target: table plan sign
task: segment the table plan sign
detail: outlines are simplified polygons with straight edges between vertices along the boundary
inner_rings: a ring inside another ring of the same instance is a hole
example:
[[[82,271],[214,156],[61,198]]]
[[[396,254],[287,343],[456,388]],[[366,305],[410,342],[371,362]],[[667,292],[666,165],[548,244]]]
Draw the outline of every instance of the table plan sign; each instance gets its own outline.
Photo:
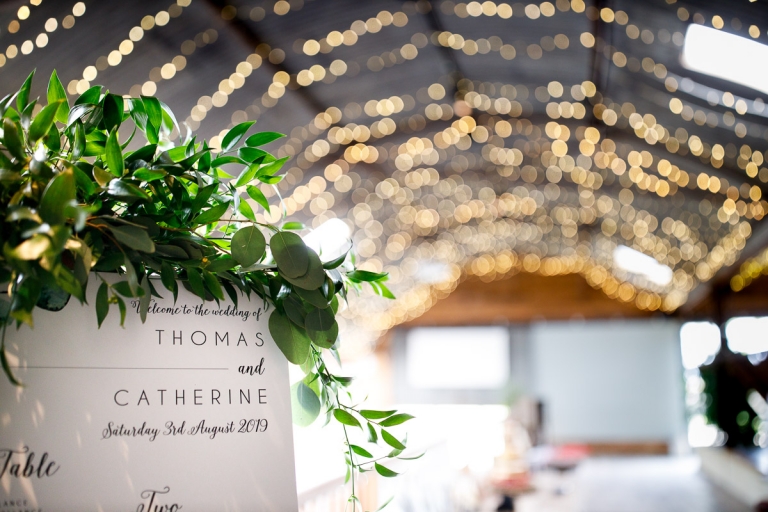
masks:
[[[8,329],[7,346],[15,375],[26,385],[20,389],[7,382],[0,383],[0,512],[105,511],[288,511],[297,510],[289,384],[287,361],[273,341],[268,328],[269,313],[260,298],[241,298],[238,308],[228,301],[206,303],[180,287],[177,301],[161,286],[156,287],[165,298],[151,301],[145,324],[140,321],[138,302],[129,303],[124,329],[119,326],[115,307],[99,330],[94,306],[98,277],[93,275],[89,287],[89,306],[72,299],[60,313],[35,309],[35,328]]]

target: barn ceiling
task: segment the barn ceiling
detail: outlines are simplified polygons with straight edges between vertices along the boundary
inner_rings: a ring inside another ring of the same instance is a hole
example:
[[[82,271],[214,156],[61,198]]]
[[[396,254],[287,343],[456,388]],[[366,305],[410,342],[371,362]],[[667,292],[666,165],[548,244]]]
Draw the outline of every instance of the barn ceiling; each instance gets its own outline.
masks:
[[[762,232],[766,209],[768,111],[758,91],[684,69],[680,60],[687,26],[701,24],[767,43],[768,11],[760,2],[681,2],[673,0],[562,0],[531,3],[318,0],[262,1],[178,0],[174,4],[147,0],[77,2],[35,0],[0,3],[0,89],[13,91],[34,67],[39,74],[36,91],[42,95],[46,76],[55,68],[73,96],[98,82],[117,94],[156,94],[193,130],[215,141],[232,124],[255,118],[260,129],[288,134],[270,147],[277,156],[291,155],[285,180],[277,187],[291,218],[315,227],[332,218],[341,218],[351,227],[362,268],[390,272],[395,301],[354,300],[347,317],[380,331],[421,314],[469,274],[488,281],[520,271],[544,275],[581,274],[592,287],[645,311],[675,311],[729,266],[740,261],[755,235]],[[623,245],[649,255],[674,272],[668,285],[622,269],[614,263],[614,249]],[[264,189],[274,205],[265,220],[280,222],[279,198],[274,190]]]

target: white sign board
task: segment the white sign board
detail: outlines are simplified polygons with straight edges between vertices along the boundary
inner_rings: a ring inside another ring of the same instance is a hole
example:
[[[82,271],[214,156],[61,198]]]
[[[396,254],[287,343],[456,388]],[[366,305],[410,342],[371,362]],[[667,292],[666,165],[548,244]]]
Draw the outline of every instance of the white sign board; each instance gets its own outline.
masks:
[[[102,328],[98,329],[94,307],[97,277],[92,275],[88,305],[81,306],[74,298],[60,313],[35,309],[35,328],[8,329],[7,349],[16,375],[26,386],[18,389],[4,378],[0,383],[0,512],[110,511],[297,511],[288,364],[269,334],[268,317],[258,296],[250,302],[243,296],[237,309],[231,302],[204,302],[180,287],[178,301],[174,304],[171,293],[156,283],[164,299],[153,300],[145,324],[141,323],[137,303],[130,303],[124,328],[119,327],[117,307],[112,308]]]

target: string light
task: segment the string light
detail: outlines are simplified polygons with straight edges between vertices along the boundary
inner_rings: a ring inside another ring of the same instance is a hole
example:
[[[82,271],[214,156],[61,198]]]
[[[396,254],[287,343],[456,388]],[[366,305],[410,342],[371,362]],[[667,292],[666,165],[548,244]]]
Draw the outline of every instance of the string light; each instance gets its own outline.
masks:
[[[157,91],[157,84],[163,80],[169,81],[176,76],[176,74],[186,68],[187,64],[187,59],[199,49],[214,43],[218,40],[218,33],[214,28],[210,28],[197,34],[192,39],[186,40],[181,44],[180,51],[181,53],[175,56],[168,62],[161,66],[155,67],[149,72],[149,80],[141,84],[136,84],[131,87],[128,94],[133,97],[137,97],[140,95],[154,95]],[[102,66],[105,66],[109,63],[102,62]]]
[[[761,252],[758,256],[749,259],[740,266],[738,274],[732,277],[730,281],[730,286],[733,291],[738,292],[751,285],[753,281],[762,275],[768,274],[768,249]]]
[[[45,22],[45,31],[37,35],[34,40],[30,39],[25,40],[21,45],[10,44],[4,53],[0,53],[0,67],[4,66],[8,59],[13,59],[20,55],[29,55],[36,48],[42,48],[48,45],[49,39],[48,33],[54,32],[59,27],[59,23],[55,18],[51,18]],[[75,23],[75,17],[79,17],[85,14],[86,8],[84,2],[78,2],[73,5],[72,14],[65,15],[61,21],[60,26],[65,29],[69,29],[73,27]],[[18,9],[17,15],[20,20],[27,19],[30,13],[28,6],[23,6]],[[13,32],[17,32],[19,27],[18,22],[14,20],[9,26],[9,31]],[[39,5],[42,0],[33,0],[30,5]]]
[[[591,82],[569,85],[554,82],[532,86],[451,80],[446,76],[411,95],[403,94],[329,108],[317,114],[307,125],[295,128],[275,154],[295,156],[280,189],[296,188],[283,200],[288,213],[306,212],[314,226],[335,216],[356,227],[356,245],[365,269],[390,271],[399,300],[374,314],[365,300],[349,309],[348,318],[368,316],[383,330],[427,309],[469,275],[488,281],[521,272],[555,275],[577,273],[610,297],[635,304],[639,309],[671,311],[683,303],[691,289],[733,260],[751,232],[747,220],[762,218],[768,206],[757,187],[731,184],[719,177],[685,171],[658,155],[660,144],[676,155],[698,151],[717,169],[726,158],[735,158],[749,179],[760,176],[764,155],[748,146],[710,144],[684,130],[662,126],[630,104],[619,105],[598,93]],[[293,75],[274,72],[269,90],[245,109],[232,113],[232,123],[254,118],[276,105],[287,90],[354,76],[362,70],[377,72],[419,56],[419,50],[430,42],[475,56],[496,52],[503,59],[540,58],[548,51],[570,48],[576,42],[561,33],[524,46],[506,45],[497,37],[469,39],[452,32],[413,35],[410,42],[382,54],[309,66]],[[532,22],[570,10],[627,27],[623,31],[647,44],[676,42],[677,36],[631,24],[623,11],[589,9],[579,0],[537,3],[519,7],[494,2],[440,3],[439,9],[464,17],[525,15]],[[198,125],[212,108],[226,106],[228,99],[265,60],[280,64],[286,51],[261,44],[223,80],[214,94],[200,98],[186,121]],[[386,25],[405,26],[407,13],[380,14],[314,40],[295,40],[292,51],[310,56],[330,54],[337,47],[355,45],[363,34],[380,32]],[[619,243],[652,255],[674,270],[672,283],[664,288],[614,268],[610,254]],[[636,61],[599,41],[579,38],[609,54],[615,66],[646,71],[669,85],[672,77],[662,65],[651,60]],[[583,123],[590,111],[607,126],[628,126],[643,143],[643,149],[615,141]],[[673,207],[665,214],[657,210],[651,195],[678,204],[685,188],[698,191],[698,211]],[[134,85],[132,94],[173,78],[180,69],[173,60],[152,70],[149,82]],[[421,283],[418,267],[428,260],[446,263],[446,277],[438,283]],[[222,18],[246,17],[259,22],[269,13],[262,6],[249,9],[226,6]],[[271,8],[275,15],[285,15],[303,3],[278,1]],[[542,104],[549,120],[533,124],[525,117]],[[257,215],[264,220],[278,221],[281,213],[277,207]],[[418,136],[393,144],[390,136],[417,132]],[[734,115],[744,115],[742,106],[733,101]],[[716,125],[736,127],[722,116]],[[264,187],[265,196],[274,197],[275,190]],[[312,171],[322,162],[322,173]],[[424,131],[431,122],[438,128]],[[385,166],[383,174],[372,166]],[[447,92],[456,86],[455,98]],[[697,122],[696,112],[687,122]]]
[[[369,33],[377,33],[387,26],[404,27],[408,22],[408,16],[403,12],[381,11],[377,16],[366,21],[355,20],[345,32],[333,31],[319,41],[296,41],[293,47],[308,55],[315,55],[320,52],[327,54],[343,44],[349,46],[356,44],[360,36]],[[306,87],[317,81],[332,83],[336,77],[346,74],[353,75],[357,74],[361,66],[356,62],[351,66],[339,58],[326,67],[318,65],[302,70],[292,77],[282,70],[274,73],[272,83],[262,97],[261,102],[264,108],[273,108],[285,93],[286,87],[293,84],[299,87]],[[370,57],[365,65],[372,71],[379,71],[392,65],[416,58],[418,54],[417,44],[423,46],[427,44],[426,37],[421,37],[416,44],[409,43],[391,52],[385,52],[386,60],[381,56]],[[218,91],[212,95],[209,106],[207,96],[201,96],[193,110],[198,109],[195,116],[191,111],[186,123],[196,128],[204,117],[200,115],[201,109],[209,110],[214,107],[223,107],[227,103],[229,95],[239,88],[231,86],[232,76],[243,75],[237,71],[230,77],[225,87],[221,88],[222,80]],[[249,58],[267,59],[278,65],[284,58],[285,52],[278,48],[274,49],[262,43]],[[226,129],[218,135],[213,137],[210,142],[212,148],[217,148]],[[223,17],[234,16],[233,12],[230,8]],[[237,65],[244,67],[247,63],[247,59]]]
[[[70,81],[67,86],[68,94],[83,94],[91,85],[91,81],[95,80],[99,72],[105,70],[109,67],[117,67],[125,57],[133,52],[135,45],[144,38],[145,33],[155,28],[167,25],[171,19],[178,17],[186,6],[190,6],[191,0],[178,0],[166,10],[161,10],[155,15],[148,15],[143,17],[139,25],[132,28],[128,33],[128,37],[121,41],[116,49],[111,51],[108,55],[99,57],[94,65],[86,66],[82,73],[82,79]],[[66,17],[62,23],[62,27],[69,28],[65,25]],[[82,11],[86,9],[83,4]]]
[[[657,300],[658,296],[651,293],[641,292],[636,295],[636,299],[638,302],[638,307],[647,307],[651,309],[654,309],[659,306],[660,299]],[[625,296],[635,297],[635,293],[630,293],[632,290],[625,286],[621,289],[624,293]],[[326,169],[326,173],[328,173],[329,168],[339,167],[337,162],[336,164],[332,164]],[[296,191],[298,196],[300,194],[304,191],[300,189]],[[605,285],[610,288],[610,281],[607,281],[609,285]],[[371,244],[363,244],[367,246]],[[550,266],[555,264],[553,262]],[[308,201],[304,201],[305,204]],[[429,221],[426,222],[429,224]],[[546,268],[546,266],[542,268]],[[618,290],[618,286],[616,289]]]
[[[39,6],[42,2],[42,0],[30,0],[30,5],[23,5],[17,10],[16,15],[16,19],[11,21],[8,26],[7,29],[9,33],[13,34],[18,32],[20,28],[20,22],[25,20],[29,18],[31,11],[30,6],[32,7]]]

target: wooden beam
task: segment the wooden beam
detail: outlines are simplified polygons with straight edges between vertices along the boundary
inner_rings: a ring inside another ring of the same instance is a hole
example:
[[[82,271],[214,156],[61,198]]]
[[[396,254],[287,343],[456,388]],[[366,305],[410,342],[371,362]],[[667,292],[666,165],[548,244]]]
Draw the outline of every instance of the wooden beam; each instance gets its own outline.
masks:
[[[521,273],[506,279],[485,283],[474,277],[461,283],[453,293],[439,302],[423,315],[407,323],[405,327],[425,325],[470,325],[527,322],[534,320],[564,320],[577,318],[592,319],[651,317],[655,313],[639,310],[630,303],[624,303],[610,298],[602,292],[591,287],[582,276],[575,274],[547,277],[535,274]]]

